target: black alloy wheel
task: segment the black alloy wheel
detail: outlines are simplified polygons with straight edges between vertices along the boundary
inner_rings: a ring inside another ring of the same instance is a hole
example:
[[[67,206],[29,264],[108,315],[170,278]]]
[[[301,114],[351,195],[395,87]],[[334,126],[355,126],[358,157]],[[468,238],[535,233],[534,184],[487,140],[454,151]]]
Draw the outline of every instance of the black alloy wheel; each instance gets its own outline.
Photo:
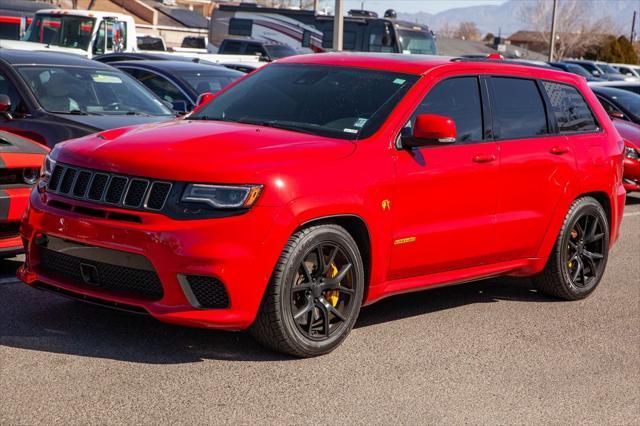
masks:
[[[272,349],[299,357],[310,357],[325,354],[336,348],[347,336],[357,320],[364,293],[364,267],[358,246],[351,235],[343,228],[334,224],[325,224],[305,228],[292,235],[284,248],[265,293],[256,319],[250,330],[255,339]]]
[[[601,204],[594,198],[586,196],[575,200],[569,209],[553,249],[542,272],[532,278],[533,283],[540,292],[552,296],[566,300],[576,300],[585,298],[594,291],[603,277],[608,257],[610,233],[607,215]]]

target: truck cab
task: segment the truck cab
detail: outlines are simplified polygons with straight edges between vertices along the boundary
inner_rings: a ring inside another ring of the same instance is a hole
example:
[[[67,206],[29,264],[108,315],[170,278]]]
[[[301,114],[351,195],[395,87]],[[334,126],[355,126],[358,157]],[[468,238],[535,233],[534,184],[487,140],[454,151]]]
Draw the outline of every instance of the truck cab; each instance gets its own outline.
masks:
[[[108,53],[126,51],[131,52],[136,51],[135,23],[132,17],[121,14],[106,12],[79,10],[46,9],[37,12],[21,40],[17,41],[9,40],[0,40],[0,48],[6,48],[24,50],[44,50],[57,51],[78,54],[90,58],[96,55]]]

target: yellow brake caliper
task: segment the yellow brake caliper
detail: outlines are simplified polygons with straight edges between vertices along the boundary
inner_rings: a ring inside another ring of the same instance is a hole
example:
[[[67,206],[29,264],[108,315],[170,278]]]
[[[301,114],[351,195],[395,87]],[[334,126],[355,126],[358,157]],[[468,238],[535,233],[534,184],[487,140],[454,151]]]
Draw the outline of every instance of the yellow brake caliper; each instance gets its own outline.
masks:
[[[574,229],[573,229],[570,234],[572,239],[576,239],[578,235],[577,231]],[[568,263],[568,268],[571,269],[573,268],[573,263],[574,262],[570,261]]]
[[[325,298],[334,308],[338,304],[339,296],[339,290],[330,290],[325,293]],[[329,270],[327,273],[327,278],[333,278],[337,276],[339,271],[335,264],[332,262],[329,266]]]

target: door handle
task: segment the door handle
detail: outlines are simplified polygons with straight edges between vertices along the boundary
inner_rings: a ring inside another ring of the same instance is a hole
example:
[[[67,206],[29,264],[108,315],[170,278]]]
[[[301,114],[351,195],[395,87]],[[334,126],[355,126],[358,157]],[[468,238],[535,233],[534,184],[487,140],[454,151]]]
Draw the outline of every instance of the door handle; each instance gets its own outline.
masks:
[[[492,154],[476,154],[472,159],[473,162],[478,163],[486,163],[491,162],[496,160],[496,156]]]
[[[569,150],[570,150],[568,146],[554,146],[550,149],[550,153],[554,154],[555,155],[561,155],[569,152]]]

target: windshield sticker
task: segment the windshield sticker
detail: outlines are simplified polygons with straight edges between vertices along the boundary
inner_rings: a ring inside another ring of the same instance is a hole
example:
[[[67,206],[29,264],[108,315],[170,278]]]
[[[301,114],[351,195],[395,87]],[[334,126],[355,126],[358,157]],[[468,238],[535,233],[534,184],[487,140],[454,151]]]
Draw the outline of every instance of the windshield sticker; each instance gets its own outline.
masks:
[[[93,74],[92,77],[93,81],[99,83],[111,83],[120,84],[123,82],[122,81],[119,77],[115,76],[106,75],[98,74]]]
[[[394,85],[395,84],[401,85],[405,83],[406,81],[407,80],[398,78],[393,81]]]
[[[365,125],[368,120],[365,118],[358,118],[354,124],[353,123],[354,127],[361,128]]]
[[[358,133],[358,130],[355,129],[345,128],[344,127],[343,132],[347,133],[356,134]]]

